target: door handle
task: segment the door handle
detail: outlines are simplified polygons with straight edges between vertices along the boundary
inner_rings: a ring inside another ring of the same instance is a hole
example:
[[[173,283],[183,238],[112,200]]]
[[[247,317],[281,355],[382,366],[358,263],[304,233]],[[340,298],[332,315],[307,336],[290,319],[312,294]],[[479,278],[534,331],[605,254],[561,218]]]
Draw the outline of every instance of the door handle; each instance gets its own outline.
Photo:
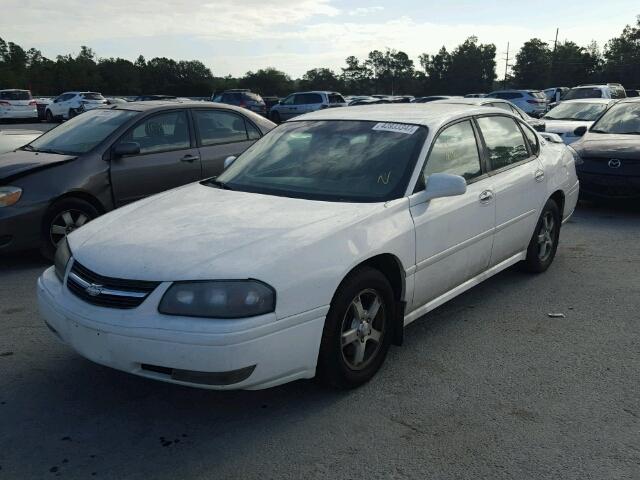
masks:
[[[179,160],[183,162],[187,162],[191,163],[200,159],[200,157],[196,155],[185,155]]]
[[[479,196],[479,199],[481,203],[486,204],[492,201],[493,197],[493,192],[490,190],[486,190],[482,192],[481,192]]]
[[[536,182],[542,182],[544,179],[544,171],[540,170],[537,170],[535,173],[535,178]]]

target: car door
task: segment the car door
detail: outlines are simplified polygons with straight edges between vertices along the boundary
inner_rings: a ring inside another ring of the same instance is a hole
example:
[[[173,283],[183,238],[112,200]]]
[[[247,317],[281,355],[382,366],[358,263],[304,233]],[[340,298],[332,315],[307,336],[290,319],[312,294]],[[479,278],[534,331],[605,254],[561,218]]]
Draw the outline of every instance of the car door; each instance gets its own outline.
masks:
[[[261,136],[260,131],[245,117],[235,112],[215,109],[193,109],[192,113],[197,136],[202,168],[202,178],[206,178],[219,175],[223,170],[224,160],[230,156],[237,156],[245,150]]]
[[[54,100],[49,106],[50,111],[51,111],[53,116],[58,116],[62,115],[64,101],[68,96],[68,94],[63,94],[54,99]]]
[[[492,180],[496,206],[496,227],[491,265],[495,265],[526,249],[538,218],[540,203],[546,191],[542,166],[538,159],[539,147],[537,137],[527,125],[511,117],[499,115],[490,115],[477,118],[477,122],[486,154],[486,165]]]
[[[294,103],[299,94],[292,94],[287,97],[282,101],[277,110],[282,120],[286,120],[296,115],[297,107]]]
[[[296,98],[294,104],[297,108],[295,114],[299,115],[320,109],[323,102],[322,95],[317,93],[305,93],[296,95]]]
[[[492,191],[493,179],[486,174],[475,126],[469,118],[444,127],[438,134],[432,146],[423,169],[423,175],[416,188],[417,192],[423,189],[432,173],[449,173],[463,176],[467,182],[467,191],[464,195],[434,199],[428,202],[411,206],[410,210],[415,225],[416,245],[416,268],[413,307],[418,308],[477,275],[487,269],[490,261],[495,221],[495,203]]]
[[[139,143],[140,149],[139,154],[117,158],[112,157],[110,170],[112,187],[116,204],[122,205],[159,192],[201,179],[201,169],[199,152],[191,136],[187,109],[178,109],[149,115],[128,130],[116,143],[129,142]]]

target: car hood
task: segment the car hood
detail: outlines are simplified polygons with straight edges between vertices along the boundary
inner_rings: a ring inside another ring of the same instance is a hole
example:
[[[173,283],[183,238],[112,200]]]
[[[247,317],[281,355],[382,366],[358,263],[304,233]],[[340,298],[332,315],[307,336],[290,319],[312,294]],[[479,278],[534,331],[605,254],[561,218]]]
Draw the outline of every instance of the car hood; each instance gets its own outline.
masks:
[[[384,208],[384,204],[343,203],[314,201],[219,189],[199,184],[191,184],[138,202],[112,212],[91,222],[69,236],[69,244],[74,257],[82,264],[104,276],[142,280],[166,281],[217,278],[246,278],[259,273],[259,267],[292,257],[293,252],[306,247]]]
[[[580,155],[586,158],[593,157],[613,157],[623,159],[640,159],[640,135],[627,135],[605,134],[592,133],[588,132],[581,140],[571,145]]]
[[[39,170],[70,161],[77,157],[67,155],[63,155],[35,152],[31,152],[23,150],[16,150],[16,151],[0,154],[0,181],[6,181],[19,177],[32,171]]]
[[[572,133],[577,127],[584,126],[588,128],[593,124],[593,121],[586,121],[564,120],[549,120],[542,118],[545,122],[546,126],[546,131],[552,133],[562,134],[567,133]]]

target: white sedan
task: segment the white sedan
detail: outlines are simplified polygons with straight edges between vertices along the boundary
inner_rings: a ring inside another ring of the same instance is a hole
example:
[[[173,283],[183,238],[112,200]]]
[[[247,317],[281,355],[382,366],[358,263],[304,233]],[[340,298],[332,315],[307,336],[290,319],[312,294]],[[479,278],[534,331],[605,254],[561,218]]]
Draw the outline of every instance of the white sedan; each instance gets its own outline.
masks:
[[[316,111],[280,125],[248,149],[219,177],[165,192],[104,215],[70,234],[57,251],[55,264],[38,279],[39,309],[52,332],[80,354],[100,364],[158,380],[211,389],[259,389],[317,375],[331,385],[347,389],[368,381],[379,369],[391,344],[401,344],[405,326],[443,303],[516,262],[533,272],[544,272],[554,260],[562,223],[572,214],[579,194],[574,157],[565,145],[546,141],[518,118],[504,110],[464,105],[397,104]]]

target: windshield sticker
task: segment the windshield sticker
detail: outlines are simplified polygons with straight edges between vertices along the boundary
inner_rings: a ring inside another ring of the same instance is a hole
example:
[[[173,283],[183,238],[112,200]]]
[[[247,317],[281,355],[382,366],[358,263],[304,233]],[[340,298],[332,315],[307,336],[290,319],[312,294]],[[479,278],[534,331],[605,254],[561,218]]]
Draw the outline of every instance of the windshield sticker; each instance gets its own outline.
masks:
[[[386,173],[386,175],[383,174],[379,175],[377,182],[377,183],[386,185],[388,184],[390,179],[391,171],[390,171]]]
[[[410,135],[416,132],[419,127],[414,125],[401,124],[397,123],[378,123],[371,129],[378,131],[386,131],[406,134]]]

